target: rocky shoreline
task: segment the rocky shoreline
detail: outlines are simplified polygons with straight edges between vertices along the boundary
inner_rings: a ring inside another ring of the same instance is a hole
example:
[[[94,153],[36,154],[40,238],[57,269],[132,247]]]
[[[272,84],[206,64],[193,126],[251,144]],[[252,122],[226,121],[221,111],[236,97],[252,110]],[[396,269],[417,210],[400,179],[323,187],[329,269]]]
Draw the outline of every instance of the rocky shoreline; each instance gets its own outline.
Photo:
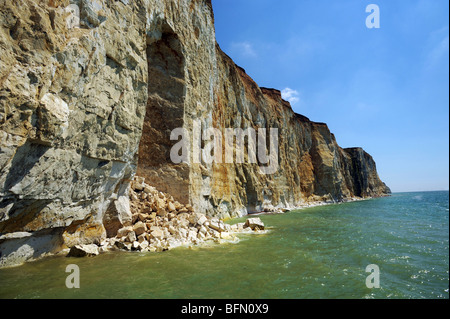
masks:
[[[244,233],[256,233],[260,234],[266,231],[264,224],[259,217],[248,218],[245,223],[238,223],[233,225],[227,224],[218,218],[212,218],[200,213],[195,212],[191,205],[184,205],[175,200],[172,196],[159,191],[155,188],[145,183],[145,179],[141,177],[135,177],[130,186],[129,195],[130,201],[129,206],[130,210],[122,214],[122,220],[118,221],[117,229],[109,230],[116,234],[96,244],[82,245],[76,245],[70,248],[67,257],[78,257],[93,256],[110,251],[119,251],[160,252],[183,246],[200,246],[212,242],[219,243],[239,240],[235,234]]]
[[[213,242],[219,244],[225,242],[238,242],[237,234],[246,233],[260,234],[267,231],[265,226],[259,217],[250,217],[244,222],[232,225],[228,224],[216,217],[212,218],[200,213],[196,213],[191,205],[184,205],[175,200],[171,195],[159,191],[153,186],[146,184],[144,177],[135,177],[130,185],[129,196],[129,203],[123,203],[122,219],[114,231],[115,235],[105,239],[96,244],[76,245],[70,248],[67,257],[76,257],[95,256],[105,252],[114,251],[161,252],[179,247],[200,246]],[[251,214],[255,216],[266,214],[282,214],[292,210],[297,210],[319,206],[338,204],[335,202],[320,202],[313,202],[291,209],[270,207],[259,213]],[[358,198],[354,197],[343,202],[361,201],[369,198]]]

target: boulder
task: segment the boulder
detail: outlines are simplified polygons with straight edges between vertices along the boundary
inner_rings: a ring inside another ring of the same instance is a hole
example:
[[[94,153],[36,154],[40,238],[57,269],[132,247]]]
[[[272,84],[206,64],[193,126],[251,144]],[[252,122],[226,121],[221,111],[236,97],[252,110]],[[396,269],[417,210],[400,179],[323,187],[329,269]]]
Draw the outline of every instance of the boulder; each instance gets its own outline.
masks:
[[[132,190],[130,192],[130,197],[132,201],[138,201],[139,199],[135,192]]]
[[[140,183],[139,180],[135,180],[134,182],[133,180],[132,187],[133,189],[137,191],[141,191],[145,188],[144,187],[143,183]]]
[[[251,218],[247,219],[245,223],[245,227],[248,227],[252,229],[253,230],[264,230],[264,224],[259,217],[255,217],[257,218]]]
[[[150,186],[146,184],[145,183],[144,190],[143,188],[144,193],[151,194],[155,191],[155,188]]]
[[[137,237],[137,241],[140,243],[141,243],[147,240],[146,235],[148,234],[144,233],[142,234]]]
[[[175,235],[177,233],[177,229],[172,225],[170,225],[168,229],[168,231],[171,233],[169,234]]]
[[[121,196],[110,204],[104,216],[103,220],[103,224],[105,228],[108,237],[112,237],[116,236],[118,229],[131,224],[132,220],[132,215],[130,207],[130,202],[128,196]]]
[[[93,244],[89,245],[76,245],[72,247],[71,248],[67,256],[68,257],[88,257],[97,256],[99,253],[99,249],[97,245]]]
[[[133,226],[133,231],[135,232],[136,236],[139,236],[144,233],[147,229],[146,224],[145,224],[141,221],[137,223]]]
[[[175,201],[174,204],[176,210],[178,210],[182,208],[181,202],[180,204],[178,201]]]
[[[139,250],[142,251],[148,250],[147,249],[149,246],[149,242],[145,240],[146,241],[141,242],[139,246]]]
[[[191,224],[196,225],[201,225],[205,224],[208,220],[208,218],[203,214],[197,213],[193,213],[189,215],[188,219]]]
[[[116,241],[114,244],[114,248],[115,247],[118,249],[122,250],[126,250],[127,248],[124,242],[120,241]]]
[[[149,218],[149,215],[148,214],[140,213],[138,215],[138,220],[142,222],[143,222]]]
[[[132,249],[134,250],[138,250],[140,247],[140,243],[138,241],[134,241],[132,244]]]
[[[208,219],[205,215],[201,214],[197,214],[199,215],[196,222],[197,222],[198,225],[204,225],[208,220]]]
[[[134,231],[131,231],[131,233],[130,231],[126,237],[125,241],[129,243],[132,243],[137,240],[136,235]]]
[[[193,228],[190,228],[190,229],[187,236],[189,241],[194,242],[197,238],[197,230]]]
[[[132,249],[132,244],[128,242],[125,242],[124,245],[124,250],[131,251]]]
[[[118,238],[120,238],[124,237],[128,235],[128,233],[133,232],[133,227],[131,226],[126,226],[128,227],[124,227],[118,230],[117,235]]]
[[[164,234],[164,232],[159,228],[154,229],[151,233],[150,232],[151,237],[160,239],[163,238]]]
[[[174,203],[170,202],[167,204],[167,209],[169,212],[173,212],[176,211],[176,207],[175,207]]]
[[[199,234],[201,234],[206,235],[208,232],[205,226],[202,225],[199,229]]]
[[[159,210],[158,208],[157,215],[157,216],[164,217],[165,217],[169,214],[168,213],[164,208],[160,208]]]
[[[180,228],[178,231],[179,236],[184,239],[185,238],[187,237],[188,233],[188,231],[184,228]]]
[[[219,232],[222,232],[227,230],[224,223],[221,221],[217,219],[214,219],[209,222],[209,227]]]

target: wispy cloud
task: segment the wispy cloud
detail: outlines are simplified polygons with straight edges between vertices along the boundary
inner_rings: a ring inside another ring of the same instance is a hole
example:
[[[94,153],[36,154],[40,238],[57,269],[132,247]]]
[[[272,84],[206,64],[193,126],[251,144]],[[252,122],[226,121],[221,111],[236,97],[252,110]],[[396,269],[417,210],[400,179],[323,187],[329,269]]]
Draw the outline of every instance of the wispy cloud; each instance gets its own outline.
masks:
[[[289,101],[291,105],[293,105],[297,104],[300,100],[299,95],[300,95],[298,91],[292,89],[288,87],[281,91],[282,98],[287,101]]]
[[[253,47],[253,46],[250,42],[246,41],[242,42],[235,42],[231,43],[231,50],[236,54],[238,54],[245,57],[253,58],[257,57],[257,54]]]
[[[430,36],[430,40],[433,44],[428,54],[426,62],[426,66],[428,69],[433,67],[438,66],[444,61],[448,61],[449,49],[449,30],[448,25],[442,28],[433,32]]]

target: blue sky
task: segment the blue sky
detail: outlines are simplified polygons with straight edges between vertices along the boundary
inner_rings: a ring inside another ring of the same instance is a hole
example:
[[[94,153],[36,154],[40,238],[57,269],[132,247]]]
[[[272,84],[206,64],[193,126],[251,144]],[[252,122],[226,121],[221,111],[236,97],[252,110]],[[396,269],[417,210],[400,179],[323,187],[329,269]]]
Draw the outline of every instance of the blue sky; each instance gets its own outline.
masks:
[[[217,41],[223,50],[261,86],[282,89],[286,98],[291,100],[294,111],[304,115],[315,121],[327,123],[341,147],[361,146],[375,158],[380,177],[395,192],[436,190],[449,189],[449,5],[447,0],[343,0],[339,1],[317,0],[213,0]],[[366,28],[366,5],[377,4],[380,10],[380,29]]]

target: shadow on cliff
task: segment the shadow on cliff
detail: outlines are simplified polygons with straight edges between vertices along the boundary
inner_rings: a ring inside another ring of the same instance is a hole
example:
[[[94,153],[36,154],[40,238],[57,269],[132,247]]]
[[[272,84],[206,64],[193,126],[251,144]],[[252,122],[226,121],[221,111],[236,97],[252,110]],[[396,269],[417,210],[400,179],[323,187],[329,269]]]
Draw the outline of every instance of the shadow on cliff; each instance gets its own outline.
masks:
[[[22,251],[29,256],[26,258],[37,259],[41,257],[43,253],[57,251],[63,244],[62,236],[64,229],[63,227],[59,227],[52,229],[46,229],[32,233],[34,235],[26,235],[21,238],[14,238],[7,240],[0,240],[0,258],[7,258],[8,256],[12,256],[12,258],[19,258],[19,263],[23,262],[20,260],[23,256],[14,256],[15,252],[22,247],[27,247]],[[2,266],[0,260],[0,267]]]
[[[18,148],[11,162],[11,168],[5,178],[4,189],[10,192],[10,196],[6,196],[0,199],[0,233],[6,232],[17,231],[28,222],[41,210],[47,205],[49,201],[35,200],[17,199],[18,193],[22,193],[22,189],[12,189],[17,185],[26,177],[40,160],[50,147],[34,143],[27,141],[25,144]],[[7,209],[8,205],[12,205],[11,207]],[[2,220],[7,216],[6,221]],[[26,215],[25,219],[23,215]]]
[[[5,180],[4,189],[9,190],[22,181],[26,175],[28,175],[33,167],[38,163],[41,158],[51,147],[27,141],[25,144],[18,148],[16,152],[14,157],[11,162],[11,168],[8,173]]]

